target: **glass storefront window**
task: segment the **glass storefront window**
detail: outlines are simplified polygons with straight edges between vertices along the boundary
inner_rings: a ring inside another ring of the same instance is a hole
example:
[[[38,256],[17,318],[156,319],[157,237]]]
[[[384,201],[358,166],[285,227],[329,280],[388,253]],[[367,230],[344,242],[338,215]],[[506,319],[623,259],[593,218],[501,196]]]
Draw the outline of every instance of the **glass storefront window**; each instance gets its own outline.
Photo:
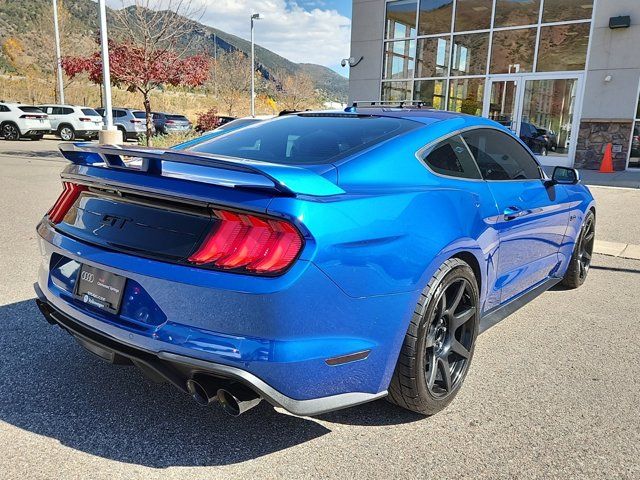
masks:
[[[537,24],[539,15],[540,0],[496,0],[494,27],[501,27],[527,25]]]
[[[476,78],[466,79],[458,78],[450,80],[449,91],[449,97],[448,110],[479,116],[482,114],[483,101],[485,78]]]
[[[420,0],[420,6],[418,28],[418,35],[425,35],[451,32],[451,27],[453,8],[453,0]]]
[[[529,80],[525,82],[524,98],[522,114],[522,123],[533,125],[532,134],[526,134],[537,138],[523,138],[523,140],[534,140],[539,144],[541,139],[545,142],[546,153],[556,156],[564,156],[568,154],[577,86],[577,79],[555,79],[553,80]],[[523,130],[521,126],[521,138]]]
[[[630,168],[640,168],[640,119],[637,119],[634,123],[630,155],[628,166]]]
[[[488,119],[489,118],[509,128],[515,132],[517,130],[516,117],[516,97],[519,80],[501,80],[491,82]]]
[[[389,82],[382,82],[382,101],[392,101],[411,100],[411,85],[409,81],[393,81]]]
[[[540,40],[538,52],[538,60],[536,69],[541,72],[554,71],[563,71],[582,70],[585,68],[587,51],[589,41],[590,25],[589,23],[573,24],[542,27],[540,33]]]
[[[455,24],[455,32],[489,29],[491,24],[491,16],[493,4],[493,0],[458,0],[456,5]]]
[[[447,37],[441,37],[421,39],[418,40],[416,74],[416,78],[431,77],[439,77],[446,76],[448,72],[448,68],[450,51],[450,43],[448,35]]]
[[[592,15],[593,7],[593,0],[545,0],[543,8],[543,23],[577,20],[590,19]]]
[[[484,75],[486,72],[486,68],[489,44],[489,33],[480,33],[476,34],[467,34],[454,36],[453,43],[453,54],[451,72],[451,76]]]
[[[415,40],[408,40],[404,41],[397,41],[387,42],[385,46],[385,61],[383,79],[408,79],[413,78],[413,74],[415,59]]]
[[[445,110],[445,99],[446,89],[445,91],[446,80],[419,80],[414,83],[413,99],[416,101],[423,101],[426,107],[442,110]]]
[[[415,30],[417,7],[417,2],[414,0],[401,0],[392,2],[386,3],[386,13],[385,38],[389,39],[404,38],[415,36]]]
[[[536,28],[528,28],[522,29],[499,31],[494,32],[493,36],[491,64],[490,69],[490,73],[520,73],[532,71],[536,36]]]

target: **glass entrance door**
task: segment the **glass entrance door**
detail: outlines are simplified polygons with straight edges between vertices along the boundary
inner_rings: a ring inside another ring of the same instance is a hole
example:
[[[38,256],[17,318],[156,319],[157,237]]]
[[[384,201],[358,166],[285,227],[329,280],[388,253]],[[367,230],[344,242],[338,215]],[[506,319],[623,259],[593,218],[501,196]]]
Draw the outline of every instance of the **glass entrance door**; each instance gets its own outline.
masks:
[[[547,74],[532,74],[515,76],[502,76],[489,78],[484,104],[483,115],[513,130],[535,154],[543,165],[552,166],[559,165],[572,166],[575,152],[575,143],[577,135],[577,108],[576,104],[580,82],[580,76],[569,76],[565,78],[552,77]]]
[[[502,80],[490,80],[490,87],[488,90],[489,98],[487,103],[486,101],[484,116],[485,116],[509,128],[517,134],[518,128],[518,118],[519,116],[517,111],[519,106],[518,98],[518,88],[519,80],[515,79],[506,79]]]

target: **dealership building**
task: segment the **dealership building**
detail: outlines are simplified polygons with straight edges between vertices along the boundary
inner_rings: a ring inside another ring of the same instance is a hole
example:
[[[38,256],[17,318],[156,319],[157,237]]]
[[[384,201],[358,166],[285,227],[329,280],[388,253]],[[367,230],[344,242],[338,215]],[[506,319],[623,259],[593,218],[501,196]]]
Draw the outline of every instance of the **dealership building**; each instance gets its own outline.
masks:
[[[530,145],[542,163],[548,165],[565,165],[593,169],[599,168],[606,146],[611,143],[615,170],[640,168],[640,0],[353,0],[349,101],[420,102],[425,108],[444,109],[488,117],[508,126]]]

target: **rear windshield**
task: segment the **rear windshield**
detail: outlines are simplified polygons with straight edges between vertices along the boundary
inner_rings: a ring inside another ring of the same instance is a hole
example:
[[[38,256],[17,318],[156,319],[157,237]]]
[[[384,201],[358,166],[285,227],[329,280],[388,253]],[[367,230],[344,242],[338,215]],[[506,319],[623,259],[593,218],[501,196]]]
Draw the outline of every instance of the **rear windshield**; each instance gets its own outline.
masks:
[[[142,111],[135,111],[131,113],[133,113],[134,117],[139,119],[146,118],[146,113]]]
[[[167,115],[167,119],[174,120],[185,121],[185,122],[189,120],[184,116],[182,115]]]
[[[31,106],[21,106],[17,108],[26,113],[44,113],[40,108]]]
[[[81,110],[84,115],[91,116],[100,116],[94,109],[88,108],[82,108]]]
[[[192,151],[237,157],[261,161],[288,164],[312,164],[329,163],[353,154],[375,144],[419,127],[420,123],[398,118],[352,115],[300,114],[283,117],[270,121],[261,122],[251,127],[238,130],[230,134],[218,137],[193,147]]]

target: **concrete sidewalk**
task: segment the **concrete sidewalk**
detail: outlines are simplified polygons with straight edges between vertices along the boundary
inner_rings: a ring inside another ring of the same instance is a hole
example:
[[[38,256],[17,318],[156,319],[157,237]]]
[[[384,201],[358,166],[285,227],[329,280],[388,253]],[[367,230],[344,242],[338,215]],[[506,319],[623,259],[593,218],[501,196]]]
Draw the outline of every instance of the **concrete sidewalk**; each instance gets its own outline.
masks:
[[[588,170],[583,169],[579,170],[582,183],[587,185],[604,186],[630,188],[636,188],[640,189],[640,169],[634,170],[619,171],[612,173],[601,173],[596,170]]]
[[[594,246],[594,253],[617,257],[631,259],[640,260],[640,245],[623,243],[621,242],[615,242],[600,240],[596,240]]]

